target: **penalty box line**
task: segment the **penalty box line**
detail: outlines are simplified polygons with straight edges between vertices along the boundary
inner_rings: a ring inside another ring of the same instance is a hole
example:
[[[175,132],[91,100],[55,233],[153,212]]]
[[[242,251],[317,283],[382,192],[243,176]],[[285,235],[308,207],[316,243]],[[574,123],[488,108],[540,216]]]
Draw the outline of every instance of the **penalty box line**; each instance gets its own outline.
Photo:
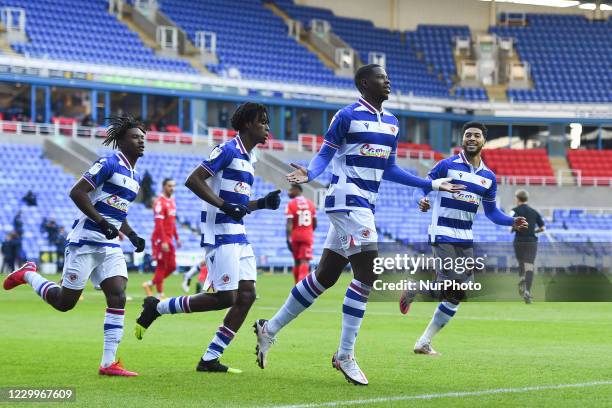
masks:
[[[581,383],[549,385],[525,387],[513,388],[502,388],[476,391],[452,392],[433,394],[410,395],[404,396],[382,397],[367,399],[355,400],[333,401],[328,402],[287,405],[268,406],[268,408],[308,408],[331,407],[354,405],[361,405],[400,401],[419,400],[429,400],[443,398],[450,398],[473,397],[499,394],[522,393],[571,388],[580,388],[612,385],[612,380],[604,380],[600,381],[594,381]]]

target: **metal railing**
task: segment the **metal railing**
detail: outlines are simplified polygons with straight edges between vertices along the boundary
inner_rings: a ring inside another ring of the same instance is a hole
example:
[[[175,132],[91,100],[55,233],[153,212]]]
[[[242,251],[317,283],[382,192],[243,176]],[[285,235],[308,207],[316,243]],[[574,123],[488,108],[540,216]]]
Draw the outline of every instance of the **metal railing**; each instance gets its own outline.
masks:
[[[536,186],[577,186],[612,187],[612,177],[596,177],[580,176],[580,170],[575,171],[578,175],[571,179],[564,177],[556,176],[522,176],[518,175],[508,176],[498,176],[498,184],[503,185],[509,185],[513,186],[517,185]]]
[[[102,127],[96,127],[82,126],[76,122],[70,123],[37,123],[10,121],[0,121],[0,132],[8,134],[22,135],[51,136],[60,136],[78,138],[106,138],[106,128]],[[176,144],[180,143],[185,144],[193,144],[199,140],[206,140],[206,139],[195,137],[191,134],[187,133],[160,132],[156,131],[147,131],[146,136],[147,142],[154,142]]]
[[[208,127],[207,130],[207,140],[209,145],[214,145],[226,142],[226,141],[230,140],[237,135],[237,132],[226,128]],[[267,143],[263,145],[259,145],[256,147],[260,150],[283,150],[283,151],[287,149],[287,144],[284,142],[279,140],[269,139]]]

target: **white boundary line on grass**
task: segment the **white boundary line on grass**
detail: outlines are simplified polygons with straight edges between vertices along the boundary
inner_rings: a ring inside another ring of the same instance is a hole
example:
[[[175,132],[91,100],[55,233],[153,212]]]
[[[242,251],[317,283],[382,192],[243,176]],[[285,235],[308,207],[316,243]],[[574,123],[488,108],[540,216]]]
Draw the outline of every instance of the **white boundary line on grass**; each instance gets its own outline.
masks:
[[[612,380],[605,380],[601,381],[594,381],[582,383],[549,385],[514,388],[501,388],[477,391],[451,392],[435,394],[428,394],[405,396],[383,397],[357,400],[335,401],[316,403],[289,405],[267,406],[269,408],[307,408],[330,407],[353,405],[360,405],[380,403],[400,401],[419,400],[427,400],[443,398],[451,398],[470,397],[488,395],[512,393],[521,393],[569,388],[577,388],[592,387],[604,385],[612,385]]]

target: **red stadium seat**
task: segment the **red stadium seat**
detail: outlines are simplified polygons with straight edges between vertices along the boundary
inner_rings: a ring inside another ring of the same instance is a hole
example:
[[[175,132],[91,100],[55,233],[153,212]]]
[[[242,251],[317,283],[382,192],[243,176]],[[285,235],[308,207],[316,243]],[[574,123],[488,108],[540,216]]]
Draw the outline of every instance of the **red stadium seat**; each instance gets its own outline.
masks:
[[[581,184],[586,186],[597,185],[610,185],[612,178],[612,150],[570,150],[567,154],[567,158],[571,169],[576,171],[576,174],[580,174],[582,178]]]
[[[548,159],[547,152],[543,149],[513,149],[503,148],[501,149],[490,149],[483,150],[483,158],[487,166],[493,170],[500,179],[506,176],[510,177],[511,181],[517,184],[546,184],[551,185],[556,184],[552,168]]]
[[[151,131],[146,134],[146,141],[149,142],[160,142],[160,140],[161,138],[159,133],[157,132]]]

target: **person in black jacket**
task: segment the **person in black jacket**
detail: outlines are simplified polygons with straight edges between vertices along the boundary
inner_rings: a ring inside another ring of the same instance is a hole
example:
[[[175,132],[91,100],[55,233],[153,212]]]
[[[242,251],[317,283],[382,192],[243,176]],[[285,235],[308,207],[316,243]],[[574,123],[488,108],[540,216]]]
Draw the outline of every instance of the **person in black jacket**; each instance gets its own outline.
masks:
[[[528,228],[519,231],[513,228],[510,231],[515,233],[514,242],[514,246],[515,254],[519,264],[519,274],[520,278],[519,285],[519,293],[527,304],[531,303],[532,299],[531,293],[534,271],[534,264],[537,252],[538,239],[536,234],[543,232],[545,228],[544,222],[540,214],[534,209],[527,204],[529,195],[527,191],[523,190],[518,190],[515,194],[517,206],[512,211],[513,216],[521,216],[526,218],[528,223]]]
[[[0,273],[8,272],[8,273],[12,272],[19,257],[19,253],[21,248],[21,244],[16,233],[9,233],[5,238],[5,240],[2,244],[1,248],[3,260],[2,266],[0,270]]]

